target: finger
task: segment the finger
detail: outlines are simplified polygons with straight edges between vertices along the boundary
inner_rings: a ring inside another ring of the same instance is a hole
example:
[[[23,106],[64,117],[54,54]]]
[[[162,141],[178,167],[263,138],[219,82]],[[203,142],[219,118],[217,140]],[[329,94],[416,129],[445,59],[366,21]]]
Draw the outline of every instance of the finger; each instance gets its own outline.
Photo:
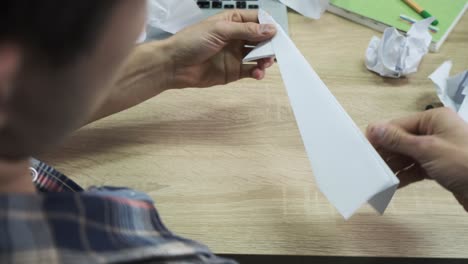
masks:
[[[404,155],[409,156],[417,160],[423,155],[425,150],[421,148],[426,148],[428,144],[422,144],[424,140],[428,140],[429,138],[420,136],[416,136],[409,133],[405,130],[400,127],[393,124],[387,123],[381,124],[371,125],[368,127],[367,134],[368,139],[375,145],[392,152],[395,152]]]
[[[427,115],[427,113],[429,113],[432,111],[428,111],[426,112],[422,112],[413,114],[405,117],[392,120],[388,122],[388,123],[401,128],[409,133],[418,135],[422,134],[426,134],[425,133],[421,133],[421,124]]]
[[[256,68],[258,69],[254,69],[252,73],[252,78],[259,81],[264,79],[262,78],[265,78],[266,72],[265,70],[260,69]]]
[[[261,80],[264,79],[265,75],[266,75],[266,71],[258,68],[257,68],[252,71],[252,75],[251,77],[257,80]]]
[[[410,133],[417,135],[427,135],[432,134],[436,131],[433,131],[437,124],[450,123],[454,121],[451,119],[459,119],[460,117],[452,110],[446,107],[442,108],[434,109],[414,114],[410,116],[393,120],[388,123],[398,126]]]
[[[265,74],[265,70],[259,68],[257,65],[253,64],[243,64],[241,67],[240,79],[241,78],[252,78],[258,80],[260,80],[264,78]]]
[[[238,22],[254,22],[258,23],[259,22],[258,17],[258,11],[254,10],[234,10],[234,12],[232,16],[232,20]]]
[[[266,64],[263,60],[259,60],[257,63],[257,67],[262,70],[265,70],[266,68]]]
[[[270,67],[274,64],[274,60],[271,58],[263,58],[265,59],[261,59],[257,61],[257,64],[260,69],[266,69]]]
[[[420,124],[422,119],[425,114],[424,112],[420,112],[422,113],[417,113],[401,118],[396,119],[389,121],[389,123],[394,125],[400,127],[406,131],[413,134],[420,134],[419,131]]]
[[[227,11],[213,16],[207,19],[209,21],[225,20],[237,22],[254,22],[258,23],[258,11],[254,10],[233,10],[231,11]]]
[[[425,178],[424,176],[425,174],[423,170],[419,165],[415,164],[402,169],[396,173],[396,175],[400,181],[399,187],[397,188],[402,188],[410,184],[420,181],[424,180]]]
[[[275,62],[274,58],[264,58],[262,62],[264,63],[266,68],[268,68],[272,66]]]
[[[222,41],[227,42],[234,40],[241,40],[255,42],[259,42],[267,40],[272,38],[276,32],[276,29],[274,25],[267,24],[247,23],[241,23],[225,21],[218,21],[215,26],[215,33]]]

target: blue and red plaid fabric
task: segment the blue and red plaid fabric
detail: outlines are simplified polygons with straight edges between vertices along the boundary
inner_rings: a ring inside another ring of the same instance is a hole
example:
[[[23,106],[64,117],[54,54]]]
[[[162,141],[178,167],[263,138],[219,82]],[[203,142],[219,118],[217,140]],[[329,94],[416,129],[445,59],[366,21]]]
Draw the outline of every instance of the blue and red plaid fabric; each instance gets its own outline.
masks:
[[[108,187],[92,188],[86,191],[67,177],[46,164],[33,160],[31,169],[33,180],[40,192],[32,195],[0,195],[0,263],[120,263],[157,263],[178,264],[185,263],[233,264],[233,261],[217,257],[204,245],[175,235],[164,226],[149,196],[130,189]]]

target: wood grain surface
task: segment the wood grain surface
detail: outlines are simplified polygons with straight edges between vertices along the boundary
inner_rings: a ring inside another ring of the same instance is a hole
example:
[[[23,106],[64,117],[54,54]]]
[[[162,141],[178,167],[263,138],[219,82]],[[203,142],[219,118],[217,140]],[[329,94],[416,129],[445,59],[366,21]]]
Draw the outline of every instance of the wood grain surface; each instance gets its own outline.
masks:
[[[56,150],[42,158],[85,186],[94,185],[126,186],[147,192],[153,197],[165,223],[176,233],[205,243],[218,253],[421,257],[453,257],[468,258],[468,217],[449,192],[430,181],[419,183],[398,191],[384,216],[380,216],[367,205],[347,223],[316,188],[311,170],[277,66],[273,66],[265,81],[245,80],[222,87],[169,91],[141,105],[83,128]],[[425,56],[418,72],[406,78],[396,80],[382,78],[368,71],[364,64],[364,53],[371,37],[380,33],[328,13],[317,21],[307,19],[295,13],[290,13],[290,33],[297,46],[358,125],[363,129],[371,122],[403,116],[424,109],[427,104],[438,101],[433,84],[427,76],[446,60],[450,59],[454,62],[453,74],[468,68],[468,15],[464,16],[439,52]]]

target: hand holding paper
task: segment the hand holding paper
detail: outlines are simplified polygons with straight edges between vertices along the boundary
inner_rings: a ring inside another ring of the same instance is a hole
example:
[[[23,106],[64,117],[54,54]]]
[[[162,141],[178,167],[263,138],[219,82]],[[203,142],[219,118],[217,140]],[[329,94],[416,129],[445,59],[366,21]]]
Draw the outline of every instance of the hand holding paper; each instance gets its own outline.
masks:
[[[432,37],[428,29],[431,23],[436,18],[429,18],[415,23],[408,32],[406,37],[402,35],[394,28],[387,28],[384,32],[382,40],[374,36],[370,42],[366,52],[366,65],[368,69],[386,77],[398,78],[417,71],[419,65],[424,55],[427,54]]]
[[[296,119],[318,186],[330,201],[347,220],[359,207],[368,201],[378,212],[383,213],[391,199],[399,182],[393,173],[351,119],[296,47],[292,41],[271,16],[261,9],[258,17],[261,23],[269,23],[277,25],[278,32],[271,41],[272,48],[277,58],[283,80],[285,84]],[[264,45],[257,48],[262,49]],[[258,51],[254,50],[253,55]],[[249,54],[247,57],[254,57]]]
[[[454,111],[444,107],[414,114],[401,118],[370,125],[368,129],[368,137],[375,146],[379,148],[383,157],[390,162],[392,169],[398,172],[398,177],[401,182],[399,188],[426,179],[434,180],[445,188],[453,193],[455,197],[464,207],[468,212],[468,150],[468,137],[468,123],[464,122]]]
[[[272,65],[273,61],[269,59],[261,59],[255,64],[243,64],[242,60],[246,52],[245,43],[256,44],[271,39],[276,32],[274,25],[258,25],[258,12],[247,10],[235,12],[223,12],[182,30],[165,41],[168,47],[164,52],[172,60],[164,67],[172,70],[168,75],[175,79],[173,88],[198,87],[208,87],[232,82],[244,78],[263,79],[266,73],[266,69]]]

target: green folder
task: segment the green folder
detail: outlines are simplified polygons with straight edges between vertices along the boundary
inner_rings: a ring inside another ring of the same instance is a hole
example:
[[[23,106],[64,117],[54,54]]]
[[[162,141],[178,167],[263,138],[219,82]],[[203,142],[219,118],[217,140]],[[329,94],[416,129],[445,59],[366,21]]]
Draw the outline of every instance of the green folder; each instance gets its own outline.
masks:
[[[401,0],[330,0],[330,4],[329,11],[361,24],[368,26],[377,30],[382,31],[388,27],[394,27],[406,33],[412,25],[400,18],[400,15],[405,15],[419,21],[423,19],[420,15],[407,5]],[[430,48],[431,51],[436,52],[461,18],[468,7],[468,0],[416,0],[417,3],[439,20],[437,27],[439,32],[433,34],[433,41]]]

